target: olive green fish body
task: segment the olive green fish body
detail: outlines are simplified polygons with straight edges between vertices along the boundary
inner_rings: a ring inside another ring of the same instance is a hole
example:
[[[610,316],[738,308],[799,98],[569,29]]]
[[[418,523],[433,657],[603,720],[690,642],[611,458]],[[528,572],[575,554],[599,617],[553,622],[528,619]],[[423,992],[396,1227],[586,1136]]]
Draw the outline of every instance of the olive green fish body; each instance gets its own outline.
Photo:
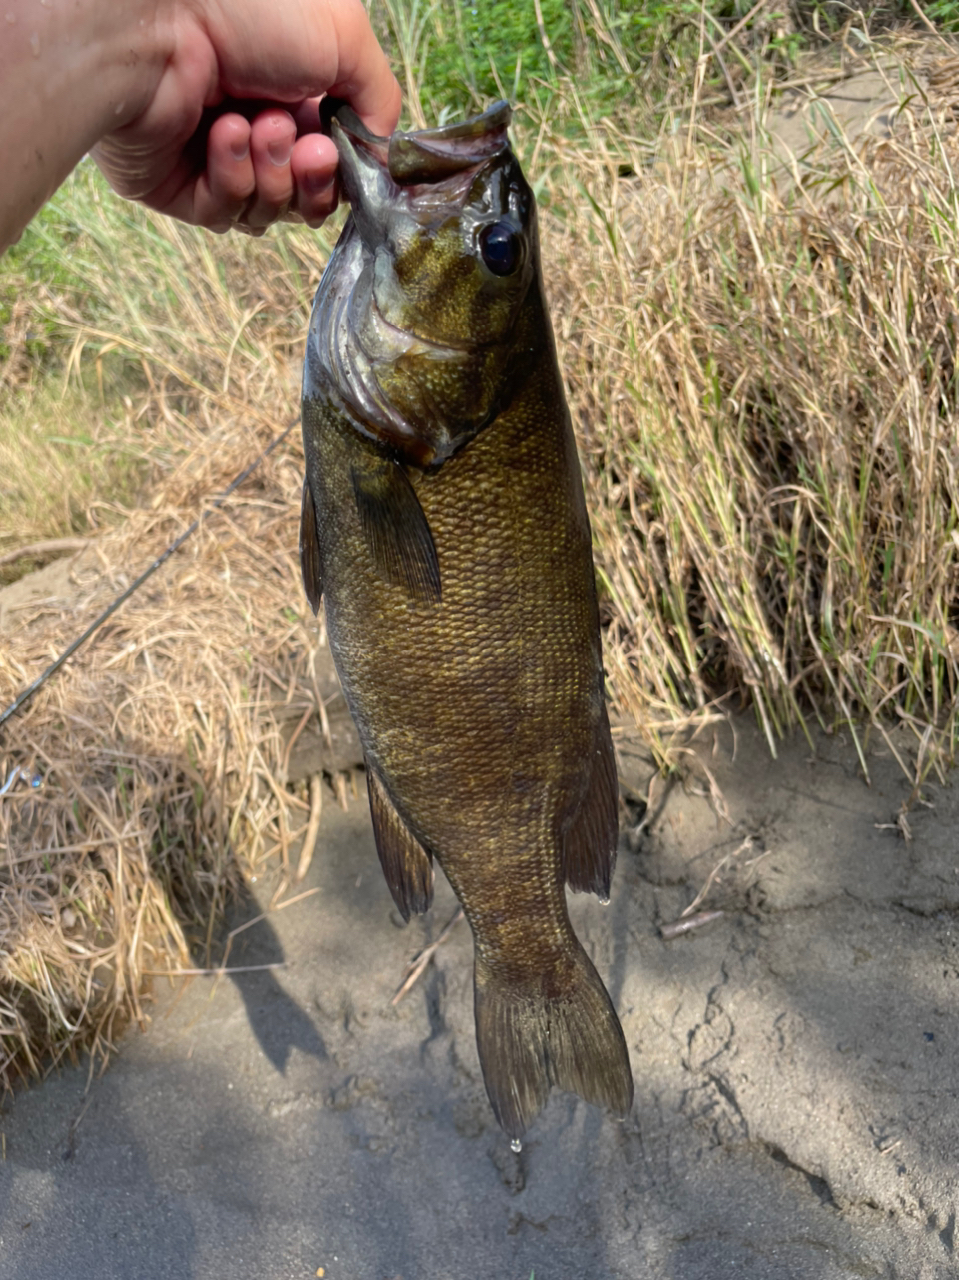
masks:
[[[579,468],[536,262],[535,219],[528,211],[530,279],[500,330],[502,350],[482,352],[474,377],[477,417],[447,455],[423,464],[368,425],[322,354],[328,334],[312,338],[304,381],[304,436],[307,459],[303,542],[304,576],[315,607],[323,590],[331,649],[366,752],[372,816],[385,875],[403,914],[428,908],[432,888],[431,859],[437,858],[462,903],[474,935],[477,1040],[489,1096],[503,1129],[518,1138],[544,1104],[553,1083],[623,1113],[631,1103],[632,1079],[621,1029],[604,988],[571,929],[564,885],[608,895],[616,844],[617,784],[606,710],[590,536]],[[459,356],[437,358],[429,394],[442,405],[470,403]]]

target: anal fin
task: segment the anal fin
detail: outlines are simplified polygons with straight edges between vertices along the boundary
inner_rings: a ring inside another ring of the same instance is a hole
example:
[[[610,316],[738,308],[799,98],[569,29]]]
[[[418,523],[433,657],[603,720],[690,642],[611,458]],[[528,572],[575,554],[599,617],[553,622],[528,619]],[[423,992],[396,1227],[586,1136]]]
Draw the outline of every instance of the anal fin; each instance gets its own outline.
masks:
[[[438,557],[429,524],[412,484],[402,467],[389,458],[373,457],[352,464],[352,481],[359,518],[377,570],[387,582],[404,586],[411,598],[429,603],[439,602],[441,592]]]
[[[376,771],[368,766],[367,779],[371,815],[377,849],[386,881],[397,907],[406,921],[412,913],[424,913],[430,908],[433,895],[433,876],[432,857],[415,838],[397,811]]]
[[[574,892],[594,892],[603,900],[608,900],[618,847],[618,780],[607,709],[604,703],[594,742],[589,781],[586,792],[565,835],[563,852],[565,880]]]
[[[318,612],[323,592],[318,532],[314,502],[308,478],[304,478],[299,543],[301,570],[305,593],[315,616]]]

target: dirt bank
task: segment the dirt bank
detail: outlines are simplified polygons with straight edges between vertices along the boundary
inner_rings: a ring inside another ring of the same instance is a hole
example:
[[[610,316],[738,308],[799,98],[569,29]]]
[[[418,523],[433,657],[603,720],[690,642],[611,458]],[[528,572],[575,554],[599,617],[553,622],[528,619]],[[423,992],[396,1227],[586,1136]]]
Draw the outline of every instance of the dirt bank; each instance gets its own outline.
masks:
[[[684,1277],[936,1277],[954,1274],[959,1102],[957,906],[959,902],[959,801],[955,790],[927,784],[907,817],[912,839],[904,840],[896,818],[911,789],[892,756],[876,745],[868,754],[873,787],[861,781],[852,744],[839,737],[792,741],[773,763],[753,724],[720,729],[697,748],[725,799],[730,821],[721,822],[694,775],[689,789],[653,790],[653,823],[636,841],[626,832],[611,907],[575,898],[575,921],[621,1009],[638,1087],[634,1114],[621,1125],[567,1096],[555,1096],[518,1157],[495,1128],[483,1093],[472,1030],[470,939],[462,925],[398,1009],[388,1004],[408,958],[445,923],[455,904],[444,884],[431,917],[398,929],[372,844],[365,802],[327,807],[308,887],[320,890],[237,936],[229,963],[283,967],[194,982],[178,997],[161,989],[148,1035],[129,1034],[118,1059],[84,1099],[86,1070],[66,1072],[6,1104],[0,1186],[0,1277],[98,1276],[308,1277],[323,1269],[329,1280],[464,1280],[468,1277]],[[676,918],[726,856],[703,904],[727,914],[702,930],[664,942],[658,926]],[[634,789],[645,790],[650,771],[640,750],[621,738],[623,772]],[[239,920],[261,909],[251,898]]]

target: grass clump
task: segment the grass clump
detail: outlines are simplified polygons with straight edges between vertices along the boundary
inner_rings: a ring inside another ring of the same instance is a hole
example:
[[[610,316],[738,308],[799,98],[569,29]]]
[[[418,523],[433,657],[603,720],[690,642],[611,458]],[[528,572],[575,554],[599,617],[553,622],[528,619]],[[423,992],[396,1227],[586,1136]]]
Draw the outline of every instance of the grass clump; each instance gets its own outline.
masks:
[[[253,246],[245,241],[214,249],[215,240],[115,199],[88,160],[74,173],[3,260],[0,281],[0,492],[0,556],[22,543],[94,531],[123,517],[141,490],[152,489],[208,438],[210,414],[235,407],[246,416],[252,403],[285,402],[294,416],[296,399],[289,394],[320,254],[304,239],[298,259],[280,240],[270,269],[262,277],[252,265]]]
[[[140,998],[146,974],[182,965],[191,945],[208,964],[211,932],[228,895],[252,869],[288,849],[302,804],[280,781],[284,758],[278,722],[316,703],[309,663],[319,639],[302,597],[296,551],[302,454],[295,430],[215,520],[201,531],[0,734],[0,788],[20,769],[43,782],[36,791],[18,776],[0,799],[0,1088],[93,1044],[105,1049],[119,1024],[144,1015]],[[6,704],[202,511],[206,498],[222,490],[298,413],[298,374],[310,302],[331,238],[285,227],[268,240],[216,239],[115,199],[89,164],[77,170],[0,270],[0,295],[10,301],[3,369],[5,400],[0,426],[0,553],[71,531],[84,534],[90,545],[55,585],[0,614],[0,708]]]
[[[0,413],[0,506],[4,512],[0,530],[0,584],[16,579],[24,568],[20,560],[3,562],[3,558],[22,545],[92,533],[127,510],[150,470],[141,450],[130,443],[134,433],[124,404],[91,406],[86,398],[70,391],[65,395],[45,387],[30,394],[12,396]]]
[[[586,453],[617,700],[641,725],[673,724],[679,708],[702,709],[733,689],[754,706],[774,753],[778,735],[811,715],[825,726],[869,724],[881,729],[889,716],[914,726],[921,745],[919,770],[952,759],[959,725],[959,449],[953,300],[959,235],[956,138],[903,75],[901,111],[890,139],[848,141],[836,125],[828,142],[797,158],[777,149],[761,128],[732,146],[692,127],[672,161],[648,165],[645,143],[596,127],[587,144],[567,143],[551,174],[545,222],[549,261],[560,251],[580,268],[552,278],[553,308],[565,342],[564,359]]]
[[[659,116],[670,106],[681,106],[701,57],[715,53],[704,68],[704,97],[720,101],[737,96],[737,88],[751,83],[760,67],[764,74],[786,79],[812,50],[828,50],[834,42],[868,45],[874,33],[919,25],[914,0],[878,0],[852,8],[841,0],[794,0],[788,4],[757,5],[751,0],[490,0],[483,4],[451,0],[371,0],[370,14],[380,40],[393,56],[406,92],[406,108],[415,127],[477,108],[498,97],[531,104],[571,90],[596,113],[623,121],[634,121],[637,102],[648,98]],[[959,0],[924,0],[921,13],[942,31],[959,31]],[[576,129],[580,119],[573,115],[566,127]]]

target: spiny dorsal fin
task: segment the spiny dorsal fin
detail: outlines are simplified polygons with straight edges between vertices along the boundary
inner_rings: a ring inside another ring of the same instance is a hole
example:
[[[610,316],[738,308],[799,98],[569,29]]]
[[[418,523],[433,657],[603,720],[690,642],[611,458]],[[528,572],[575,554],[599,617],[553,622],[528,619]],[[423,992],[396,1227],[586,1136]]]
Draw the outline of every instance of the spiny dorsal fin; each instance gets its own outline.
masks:
[[[567,884],[574,892],[594,892],[603,900],[608,900],[618,846],[618,779],[607,711],[604,703],[594,743],[592,764],[586,793],[565,835],[563,851],[563,865]]]
[[[352,466],[352,479],[358,514],[378,572],[389,582],[404,586],[414,600],[435,604],[440,598],[440,577],[438,559],[430,527],[411,482],[401,466],[390,459],[372,457]]]
[[[302,579],[305,591],[314,615],[318,612],[322,596],[323,587],[321,573],[319,543],[314,502],[308,478],[304,478],[299,543]]]
[[[384,875],[396,905],[406,921],[412,913],[425,913],[431,905],[433,893],[433,872],[431,855],[420,845],[396,810],[375,770],[367,766],[367,779],[371,816],[377,848]]]

